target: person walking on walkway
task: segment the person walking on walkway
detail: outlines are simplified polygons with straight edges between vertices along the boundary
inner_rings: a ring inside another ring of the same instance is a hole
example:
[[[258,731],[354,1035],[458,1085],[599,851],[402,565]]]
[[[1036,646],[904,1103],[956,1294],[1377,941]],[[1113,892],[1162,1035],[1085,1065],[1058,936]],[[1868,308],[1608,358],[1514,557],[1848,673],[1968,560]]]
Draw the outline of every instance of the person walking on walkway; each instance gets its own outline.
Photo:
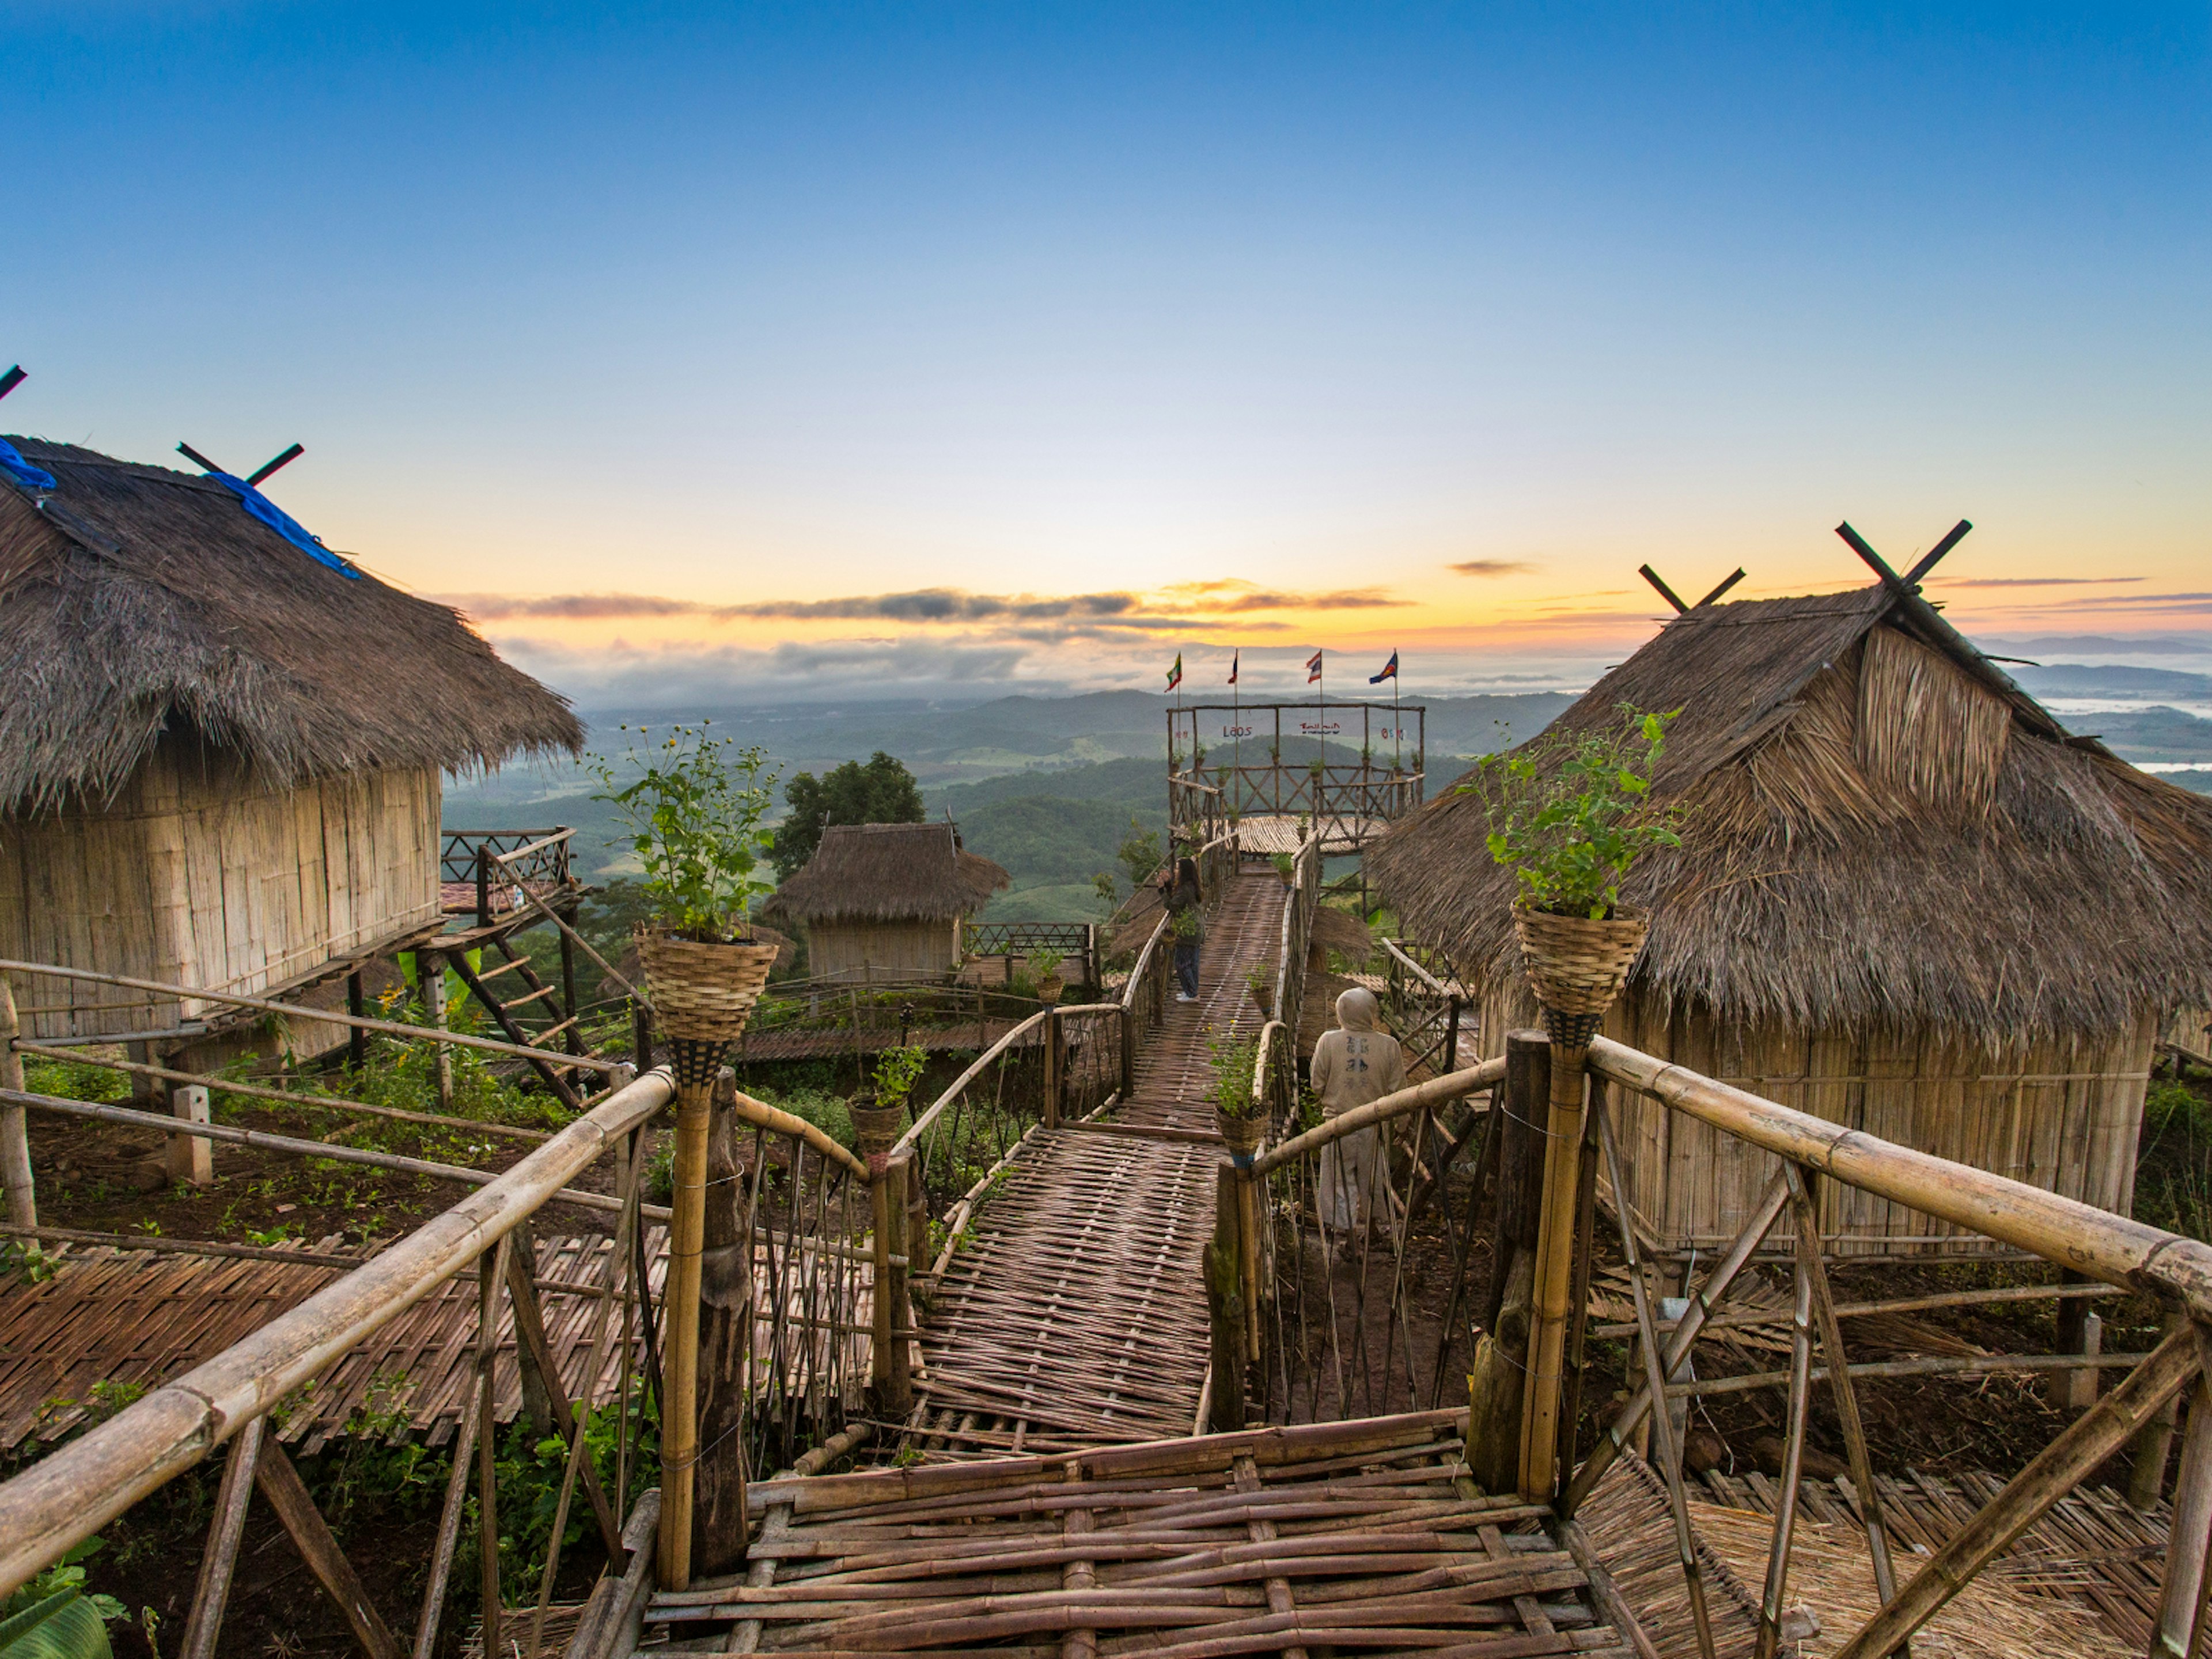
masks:
[[[1405,1063],[1397,1039],[1379,1029],[1380,1004],[1373,993],[1357,985],[1339,995],[1335,1006],[1338,1026],[1321,1036],[1311,1060],[1310,1078],[1325,1119],[1332,1120],[1404,1087]],[[1362,1226],[1380,1194],[1380,1126],[1355,1132],[1323,1146],[1320,1158],[1318,1208],[1323,1226],[1350,1232]]]
[[[1188,855],[1178,860],[1173,878],[1161,887],[1163,902],[1169,915],[1175,944],[1174,965],[1179,985],[1177,1000],[1185,1003],[1198,1000],[1200,977],[1200,953],[1203,933],[1202,898],[1196,860]]]

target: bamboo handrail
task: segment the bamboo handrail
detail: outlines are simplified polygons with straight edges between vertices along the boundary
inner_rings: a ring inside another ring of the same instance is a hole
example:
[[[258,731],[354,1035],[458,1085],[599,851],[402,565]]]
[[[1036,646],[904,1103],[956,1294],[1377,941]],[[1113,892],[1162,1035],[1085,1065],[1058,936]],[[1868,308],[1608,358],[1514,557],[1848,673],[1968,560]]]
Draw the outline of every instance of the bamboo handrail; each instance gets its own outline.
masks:
[[[196,1121],[108,1103],[93,1103],[0,1088],[0,1103],[183,1136],[385,1170],[479,1187],[489,1186],[500,1177],[492,1173],[465,1166],[213,1123]],[[612,1213],[621,1211],[622,1201],[611,1195],[564,1188],[557,1195],[562,1201]],[[669,1212],[655,1206],[643,1206],[643,1212],[663,1219]]]
[[[69,1048],[18,1037],[12,1045],[16,1052],[205,1088],[212,1092],[353,1113],[542,1143],[553,1133],[492,1121],[413,1111],[352,1100],[343,1097],[311,1094],[139,1062],[74,1054]]]
[[[651,1119],[673,1096],[672,1077],[662,1067],[641,1076],[495,1179],[362,1267],[0,1486],[0,1596],[15,1589],[163,1482],[207,1457],[214,1449],[342,1354],[380,1330],[507,1235],[624,1134]]]
[[[1010,1047],[1024,1033],[1043,1024],[1048,1015],[1042,1010],[1012,1027],[973,1062],[902,1134],[890,1150],[890,1157],[913,1146],[954,1098],[992,1061]]]
[[[740,1091],[733,1093],[734,1110],[738,1115],[770,1131],[796,1137],[831,1161],[836,1162],[866,1182],[871,1177],[867,1164],[817,1126],[793,1114],[757,1100]]]
[[[0,972],[82,981],[161,993],[165,1000],[204,1001],[305,1018],[348,1028],[479,1049],[483,1051],[610,1073],[629,1063],[534,1048],[425,1026],[351,1015],[338,1011],[305,1007],[264,999],[44,963],[0,958]],[[118,1032],[109,1041],[137,1041],[138,1033]]]
[[[1505,1078],[1506,1061],[1500,1056],[1474,1066],[1410,1086],[1344,1113],[1281,1144],[1254,1160],[1253,1174],[1262,1177],[1285,1164],[1339,1139],[1383,1122],[1483,1089],[1497,1087]]]
[[[1386,953],[1397,960],[1420,979],[1436,994],[1447,997],[1460,994],[1438,979],[1403,950],[1397,940],[1386,938],[1381,943]]]
[[[2198,1319],[2212,1319],[2212,1247],[2026,1183],[1958,1164],[1782,1106],[1601,1036],[1592,1042],[1590,1069],[1758,1147],[1868,1192],[2116,1285],[2178,1297]]]
[[[1125,1014],[1134,1013],[1134,1000],[1138,988],[1143,982],[1153,953],[1161,938],[1169,929],[1170,919],[1164,909],[1160,918],[1139,954],[1126,981],[1119,1006]]]

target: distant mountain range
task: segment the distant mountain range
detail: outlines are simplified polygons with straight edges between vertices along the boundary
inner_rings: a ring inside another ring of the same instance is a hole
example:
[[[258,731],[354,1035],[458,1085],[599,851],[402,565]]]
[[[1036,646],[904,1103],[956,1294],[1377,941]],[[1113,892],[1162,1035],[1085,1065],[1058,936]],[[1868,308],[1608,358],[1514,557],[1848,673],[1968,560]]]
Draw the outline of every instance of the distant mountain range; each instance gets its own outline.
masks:
[[[1091,874],[1115,867],[1114,852],[1133,818],[1154,830],[1165,826],[1165,712],[1175,700],[1133,690],[1056,697],[1006,696],[965,704],[859,701],[833,705],[586,712],[594,748],[619,756],[626,743],[621,727],[712,721],[714,731],[764,748],[787,776],[884,750],[900,758],[921,781],[931,813],[951,812],[969,847],[1003,865],[1014,878],[1013,890],[994,901],[989,915],[1001,920],[1082,920],[1096,915]],[[2212,720],[2150,700],[2212,703],[2212,676],[2139,668],[2057,665],[2012,670],[2025,690],[2062,705],[2072,700],[2096,704],[2096,712],[2061,714],[2070,730],[2100,736],[2125,759],[2168,767],[2202,762],[2206,770],[2169,773],[2174,781],[2212,793]],[[486,779],[448,781],[444,820],[449,828],[575,826],[578,861],[588,878],[603,878],[632,867],[608,807],[589,798],[595,785],[586,769],[569,762],[519,764]],[[1472,758],[1534,736],[1575,700],[1564,692],[1415,699],[1427,712],[1429,793],[1446,787]],[[1314,738],[1285,738],[1282,758],[1296,766],[1318,752]],[[1348,740],[1330,744],[1332,759],[1356,758],[1357,715],[1342,720]],[[1210,763],[1226,760],[1235,744],[1216,736],[1208,743]],[[1267,741],[1265,732],[1244,742],[1255,759]],[[1202,736],[1226,722],[1207,719]],[[1331,702],[1332,712],[1361,705]]]

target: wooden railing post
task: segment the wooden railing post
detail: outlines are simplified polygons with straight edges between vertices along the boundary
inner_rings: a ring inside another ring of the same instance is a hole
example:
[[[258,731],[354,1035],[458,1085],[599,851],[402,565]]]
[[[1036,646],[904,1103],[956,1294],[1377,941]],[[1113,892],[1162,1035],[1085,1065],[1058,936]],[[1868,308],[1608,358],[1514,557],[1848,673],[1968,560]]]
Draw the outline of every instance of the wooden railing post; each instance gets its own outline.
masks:
[[[6,1218],[11,1224],[25,1227],[37,1226],[35,1193],[28,1146],[27,1110],[21,1105],[0,1106],[0,1188],[4,1188]],[[0,973],[0,1087],[22,1092],[26,1085],[21,1059],[13,1045],[21,1032],[10,982],[5,973]]]
[[[476,921],[478,927],[485,927],[490,926],[490,872],[492,859],[489,842],[478,845],[475,861]]]
[[[364,979],[360,970],[347,975],[346,987],[348,1013],[356,1020],[367,1017]],[[348,1066],[357,1074],[365,1071],[367,1063],[367,1033],[357,1025],[348,1030]]]
[[[1492,1245],[1492,1275],[1480,1322],[1486,1334],[1479,1343],[1470,1388],[1471,1414],[1467,1450],[1474,1477],[1489,1492],[1500,1493],[1516,1487],[1519,1476],[1531,1298],[1541,1203],[1543,1142],[1536,1121],[1548,1094],[1551,1052],[1548,1040],[1539,1031],[1517,1030],[1506,1036],[1506,1080],[1500,1095],[1499,1153]]]
[[[698,1434],[698,1360],[708,1151],[714,1079],[720,1067],[720,1046],[695,1039],[677,1039],[678,1109],[673,1145],[672,1217],[669,1225],[668,1264],[663,1302],[662,1506],[658,1552],[659,1584],[665,1589],[686,1589],[690,1580]]]
[[[447,1023],[444,957],[440,951],[419,949],[416,953],[417,988],[426,1024],[435,1030],[443,1030]],[[434,1091],[438,1111],[451,1112],[454,1097],[454,1077],[451,1051],[447,1045],[434,1039]]]
[[[1205,1248],[1204,1262],[1211,1339],[1212,1378],[1208,1424],[1213,1432],[1232,1432],[1245,1427],[1245,1368],[1243,1355],[1246,1320],[1243,1290],[1241,1203],[1237,1170],[1225,1157],[1217,1165],[1216,1224],[1213,1237]]]
[[[2178,1399],[2169,1398],[2149,1417],[2130,1445],[2131,1468],[2127,1501],[2139,1512],[2148,1512],[2155,1507],[2161,1495],[2178,1415]],[[2186,1328],[2188,1316],[2171,1308],[2166,1315],[2162,1336],[2170,1338]]]
[[[2160,1600],[2151,1652],[2160,1659],[2184,1659],[2194,1650],[2196,1631],[2204,1607],[2208,1546],[2212,1547],[2212,1380],[2201,1371],[2188,1392],[2187,1420]],[[2205,1334],[2201,1327],[2197,1334],[2202,1349]]]
[[[889,1421],[902,1421],[914,1409],[910,1349],[913,1319],[909,1291],[909,1267],[899,1265],[901,1259],[911,1261],[915,1240],[909,1236],[911,1193],[915,1179],[914,1149],[906,1146],[889,1154],[879,1185],[884,1189],[884,1214],[889,1227],[883,1259],[885,1271],[882,1296],[889,1320],[878,1322],[878,1328],[888,1330],[890,1343],[881,1414]]]
[[[1042,1051],[1042,1096],[1041,1120],[1046,1130],[1057,1130],[1060,1127],[1061,1083],[1064,1064],[1063,1036],[1060,1010],[1056,1006],[1048,1009]]]
[[[747,1558],[745,1426],[749,1382],[744,1364],[754,1308],[749,1225],[744,1212],[746,1189],[737,1146],[734,1073],[726,1066],[717,1071],[708,1130],[706,1199],[702,1218],[699,1430],[702,1450],[697,1460],[693,1522],[693,1565],[696,1574],[715,1575],[729,1572]]]
[[[1120,1040],[1120,1097],[1125,1107],[1133,1096],[1135,1066],[1136,1035],[1134,1026],[1135,1016],[1132,1000],[1124,1002],[1117,1011]]]

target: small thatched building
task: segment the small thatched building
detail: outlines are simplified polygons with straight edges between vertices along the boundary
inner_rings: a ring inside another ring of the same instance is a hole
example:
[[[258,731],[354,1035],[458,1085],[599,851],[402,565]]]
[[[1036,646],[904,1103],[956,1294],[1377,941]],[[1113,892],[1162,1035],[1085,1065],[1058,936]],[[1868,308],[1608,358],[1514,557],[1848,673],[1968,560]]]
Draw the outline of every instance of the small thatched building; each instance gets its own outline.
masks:
[[[927,977],[951,974],[962,960],[963,921],[1012,882],[1003,867],[962,848],[954,824],[940,823],[827,826],[813,858],[781,886],[764,908],[768,914],[803,925],[807,934],[809,977],[857,981]]]
[[[583,733],[563,699],[505,663],[450,609],[410,596],[326,555],[311,553],[248,512],[239,494],[212,480],[58,444],[13,439],[23,459],[54,480],[52,489],[0,469],[0,955],[244,994],[288,988],[439,929],[441,773],[497,763],[520,750],[579,750]],[[27,987],[32,1034],[161,1030],[202,1012],[196,1003],[148,1005],[103,988],[42,980]]]
[[[1682,615],[1559,718],[1568,732],[1613,724],[1620,706],[1679,710],[1655,783],[1654,799],[1686,808],[1682,847],[1652,854],[1632,872],[1623,897],[1652,912],[1650,939],[1606,1035],[1822,1117],[2124,1212],[2130,1203],[2138,1128],[2159,1022],[2170,1009],[2212,1000],[2212,802],[2140,772],[2058,724],[1912,594],[1878,586],[1834,595],[1698,606]],[[1447,791],[1376,851],[1373,869],[1410,935],[1440,947],[1481,994],[1484,1052],[1499,1052],[1507,1029],[1535,1024],[1510,922],[1513,875],[1491,860],[1479,800]],[[1632,1210],[1645,1232],[1668,1248],[1712,1247],[1734,1237],[1775,1168],[1771,1158],[1645,1101],[1627,1114]],[[1948,1228],[1831,1184],[1823,1219],[1844,1251],[1938,1249]]]

